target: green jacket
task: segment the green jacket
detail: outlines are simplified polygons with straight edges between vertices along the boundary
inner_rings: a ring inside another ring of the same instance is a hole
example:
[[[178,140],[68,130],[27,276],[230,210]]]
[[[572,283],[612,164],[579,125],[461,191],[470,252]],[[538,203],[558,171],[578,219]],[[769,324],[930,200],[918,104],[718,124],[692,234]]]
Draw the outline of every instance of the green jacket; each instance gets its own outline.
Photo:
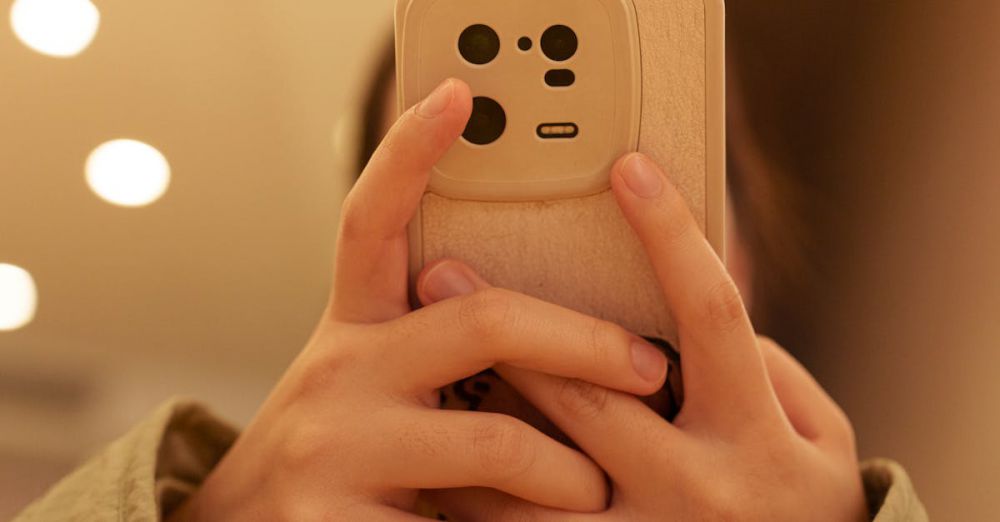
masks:
[[[199,404],[176,399],[164,405],[150,417],[56,485],[42,498],[32,504],[16,518],[15,522],[44,521],[157,521],[174,509],[190,495],[219,461],[237,437],[237,430],[219,420]],[[897,464],[882,459],[863,465],[863,474],[873,518],[877,522],[926,522],[928,518],[905,471]]]

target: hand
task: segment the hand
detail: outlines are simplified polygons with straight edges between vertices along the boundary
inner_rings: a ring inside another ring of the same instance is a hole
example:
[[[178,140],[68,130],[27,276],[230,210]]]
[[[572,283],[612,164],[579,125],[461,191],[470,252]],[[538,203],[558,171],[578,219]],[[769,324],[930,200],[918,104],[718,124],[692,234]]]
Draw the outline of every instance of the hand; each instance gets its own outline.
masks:
[[[598,514],[569,513],[542,507],[494,490],[478,488],[424,492],[427,497],[453,519],[464,522],[512,520],[553,521],[741,520],[746,521],[866,521],[867,513],[857,461],[853,431],[845,415],[801,366],[773,343],[756,337],[736,286],[698,228],[679,193],[649,159],[635,153],[617,162],[611,183],[622,210],[646,247],[679,332],[686,401],[673,425],[664,420],[633,396],[582,381],[545,375],[501,365],[496,371],[555,423],[610,475],[614,494],[608,511]],[[467,267],[450,260],[430,268],[422,279],[466,277],[479,292],[490,286]],[[420,295],[428,303],[452,295],[429,295]]]
[[[667,362],[657,350],[619,327],[542,302],[494,289],[411,312],[407,297],[407,226],[425,190],[429,171],[461,134],[472,109],[467,85],[449,80],[425,101],[405,114],[390,132],[345,203],[331,301],[310,342],[284,376],[247,429],[194,496],[170,520],[411,520],[418,489],[484,486],[540,505],[592,513],[606,506],[608,492],[604,473],[589,458],[551,439],[515,418],[494,414],[438,410],[438,388],[503,362],[510,366],[589,381],[634,394],[652,394],[664,384]]]

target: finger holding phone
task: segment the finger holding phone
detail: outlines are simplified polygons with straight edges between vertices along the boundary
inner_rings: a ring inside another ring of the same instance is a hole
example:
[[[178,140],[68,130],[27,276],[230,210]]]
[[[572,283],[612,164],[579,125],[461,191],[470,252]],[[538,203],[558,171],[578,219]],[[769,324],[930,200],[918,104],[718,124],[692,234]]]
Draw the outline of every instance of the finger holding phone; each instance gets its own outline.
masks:
[[[456,521],[472,522],[516,519],[541,522],[738,520],[745,521],[803,520],[859,521],[868,519],[852,428],[845,415],[798,363],[771,341],[756,337],[739,292],[723,265],[699,231],[680,194],[656,165],[640,154],[625,156],[615,167],[612,184],[624,214],[643,241],[679,330],[679,346],[684,368],[685,403],[672,425],[632,395],[609,390],[591,383],[502,366],[497,371],[593,458],[610,476],[614,494],[607,513],[581,514],[543,508],[487,488],[425,492],[426,497]],[[449,260],[429,268],[421,280],[421,298],[430,303],[456,295],[443,292],[439,278],[467,278],[479,292],[490,285],[465,265]]]
[[[188,502],[173,514],[170,520],[412,520],[419,489],[486,487],[553,508],[590,512],[603,510],[608,494],[603,471],[581,452],[568,448],[516,418],[493,413],[438,410],[438,388],[501,363],[546,373],[583,379],[634,394],[647,395],[663,386],[667,362],[659,350],[618,326],[519,294],[494,290],[411,312],[407,294],[407,224],[427,184],[428,171],[456,141],[468,121],[472,102],[467,84],[450,79],[398,120],[345,203],[330,305],[312,338],[227,455]]]

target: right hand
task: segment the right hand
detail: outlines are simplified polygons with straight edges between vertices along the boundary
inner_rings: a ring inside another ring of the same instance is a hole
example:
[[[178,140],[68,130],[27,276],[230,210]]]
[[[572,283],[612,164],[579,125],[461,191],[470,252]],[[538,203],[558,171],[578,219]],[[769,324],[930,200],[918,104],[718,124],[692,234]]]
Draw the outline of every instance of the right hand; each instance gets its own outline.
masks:
[[[407,296],[407,227],[426,188],[430,170],[461,134],[471,112],[471,97],[467,85],[450,79],[426,100],[400,117],[344,204],[331,302],[312,338],[228,454],[189,501],[170,520],[409,520],[420,489],[487,487],[548,507],[592,513],[607,508],[608,495],[604,472],[586,456],[554,441],[518,419],[498,414],[439,410],[439,388],[500,363],[558,376],[578,379],[637,395],[652,394],[664,385],[667,363],[661,352],[620,327],[512,292],[490,289],[448,300],[411,313]],[[422,293],[456,294],[454,289],[421,288]]]

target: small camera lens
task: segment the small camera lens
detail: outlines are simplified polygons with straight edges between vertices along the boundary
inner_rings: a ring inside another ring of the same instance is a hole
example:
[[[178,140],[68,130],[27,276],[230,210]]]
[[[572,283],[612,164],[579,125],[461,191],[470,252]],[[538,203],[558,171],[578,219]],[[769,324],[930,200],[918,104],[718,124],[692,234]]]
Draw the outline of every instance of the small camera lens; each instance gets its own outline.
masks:
[[[480,24],[469,26],[462,34],[459,39],[459,50],[464,59],[473,64],[480,65],[488,64],[496,58],[500,50],[500,39],[496,32],[488,26]]]
[[[478,145],[488,145],[498,140],[503,134],[506,128],[507,120],[505,112],[501,105],[493,99],[485,97],[474,97],[473,102],[473,108],[471,116],[463,135],[468,142]]]
[[[568,60],[574,56],[578,49],[578,38],[574,31],[569,27],[562,25],[556,25],[547,29],[543,34],[541,40],[541,47],[544,54],[550,59],[554,61],[560,62]]]

